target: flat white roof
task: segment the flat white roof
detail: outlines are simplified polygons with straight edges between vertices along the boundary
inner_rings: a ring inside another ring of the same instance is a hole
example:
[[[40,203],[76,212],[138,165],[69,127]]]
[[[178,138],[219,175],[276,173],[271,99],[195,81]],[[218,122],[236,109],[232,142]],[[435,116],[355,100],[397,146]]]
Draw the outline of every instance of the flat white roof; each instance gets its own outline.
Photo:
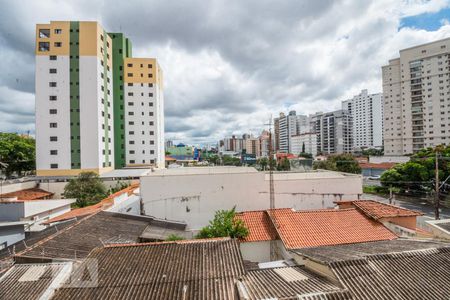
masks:
[[[146,174],[152,170],[149,168],[144,169],[138,168],[131,168],[129,169],[116,169],[109,172],[104,173],[100,175],[100,178],[104,178],[123,177],[138,177],[146,175]]]
[[[143,176],[169,176],[190,175],[201,175],[228,174],[256,173],[258,172],[255,168],[251,167],[244,167],[222,166],[218,166],[214,167],[185,167],[169,169],[161,169],[150,172]]]

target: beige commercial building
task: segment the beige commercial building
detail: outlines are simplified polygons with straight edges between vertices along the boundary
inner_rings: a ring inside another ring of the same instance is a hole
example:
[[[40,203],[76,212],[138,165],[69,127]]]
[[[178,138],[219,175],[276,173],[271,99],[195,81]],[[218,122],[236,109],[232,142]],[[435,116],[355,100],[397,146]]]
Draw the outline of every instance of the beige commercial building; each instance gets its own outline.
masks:
[[[441,144],[448,144],[450,140],[450,87],[449,83],[450,53],[450,38],[401,50],[400,57],[389,61],[388,65],[382,67],[383,92],[384,100],[384,146],[386,155],[402,155],[414,153],[425,147],[431,147]]]

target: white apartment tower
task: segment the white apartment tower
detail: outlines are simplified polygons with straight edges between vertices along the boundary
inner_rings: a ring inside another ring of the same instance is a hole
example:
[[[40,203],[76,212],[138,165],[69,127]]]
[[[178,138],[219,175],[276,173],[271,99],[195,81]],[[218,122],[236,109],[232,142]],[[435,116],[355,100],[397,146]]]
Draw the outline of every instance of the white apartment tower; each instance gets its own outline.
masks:
[[[72,176],[84,171],[100,173],[125,166],[125,155],[130,147],[125,141],[126,136],[125,125],[129,122],[142,122],[133,116],[124,113],[125,103],[133,101],[123,95],[124,85],[124,58],[131,56],[131,43],[120,33],[108,33],[96,22],[59,21],[36,25],[36,71],[35,75],[36,115],[36,168],[38,176]],[[153,93],[155,98],[153,116],[146,115],[145,124],[136,133],[144,129],[148,135],[153,130],[155,135],[147,141],[154,139],[155,154],[150,158],[145,156],[149,165],[164,166],[164,150],[159,141],[164,139],[162,81],[160,68],[155,61],[151,60],[155,67],[152,72],[153,78],[147,78],[156,86],[146,91],[147,95]],[[137,155],[134,159],[142,164],[143,158]],[[150,122],[154,122],[152,129],[148,128]],[[135,149],[143,155],[142,149]]]
[[[383,145],[383,97],[381,93],[373,94],[368,94],[368,90],[362,90],[360,94],[356,95],[351,99],[342,102],[342,109],[347,111],[352,115],[353,121],[353,147],[358,148],[381,148]]]
[[[62,175],[76,175],[82,170],[99,172],[114,169],[114,137],[112,129],[113,123],[112,88],[112,40],[97,22],[52,22],[48,24],[38,24],[36,32],[36,71],[35,75],[36,105],[36,137],[37,175],[43,176]]]
[[[310,119],[305,115],[297,115],[295,111],[290,111],[288,115],[284,115],[283,113],[280,113],[280,116],[274,121],[278,124],[277,129],[279,131],[274,134],[278,137],[278,143],[279,147],[278,151],[282,153],[292,153],[292,144],[291,142],[292,136],[311,131],[310,130]]]
[[[353,131],[352,116],[347,110],[340,110],[326,113],[319,112],[312,116],[311,120],[311,124],[314,129],[314,133],[318,136],[316,137],[317,149],[317,154],[330,154],[351,153],[353,150]]]
[[[126,149],[125,158],[127,166],[146,166],[154,165],[163,168],[165,162],[164,157],[165,153],[164,128],[164,107],[162,79],[162,71],[156,60],[151,58],[126,58],[124,61],[124,70],[125,85],[124,90],[126,123],[125,121],[125,139]]]
[[[402,155],[414,153],[425,147],[431,147],[441,144],[450,144],[450,38],[445,39],[401,50],[399,58],[390,60],[388,65],[382,67],[382,74],[384,105],[384,146],[386,155]]]

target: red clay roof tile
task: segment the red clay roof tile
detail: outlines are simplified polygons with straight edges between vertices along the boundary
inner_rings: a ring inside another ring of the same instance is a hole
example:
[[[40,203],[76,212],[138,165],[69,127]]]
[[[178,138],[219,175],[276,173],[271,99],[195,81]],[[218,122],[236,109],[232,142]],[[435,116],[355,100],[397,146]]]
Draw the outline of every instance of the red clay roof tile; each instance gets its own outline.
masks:
[[[55,194],[41,189],[39,188],[29,188],[31,189],[26,189],[0,195],[0,198],[10,198],[17,197],[18,200],[38,200],[45,199],[54,195]]]
[[[295,211],[288,208],[269,210],[268,212],[274,223],[277,231],[287,249],[295,249],[331,245],[347,244],[364,242],[396,239],[397,236],[380,223],[368,218],[355,209],[323,210],[301,211]]]
[[[356,200],[354,201],[340,201],[336,202],[337,204],[344,203],[349,203],[362,212],[368,216],[376,220],[382,218],[401,217],[420,216],[424,213],[417,211],[408,209],[389,204],[371,200]]]
[[[241,240],[243,242],[250,242],[265,241],[276,240],[277,236],[276,231],[271,220],[266,211],[245,211],[236,214],[236,218],[242,220],[248,229],[249,233],[248,236]]]

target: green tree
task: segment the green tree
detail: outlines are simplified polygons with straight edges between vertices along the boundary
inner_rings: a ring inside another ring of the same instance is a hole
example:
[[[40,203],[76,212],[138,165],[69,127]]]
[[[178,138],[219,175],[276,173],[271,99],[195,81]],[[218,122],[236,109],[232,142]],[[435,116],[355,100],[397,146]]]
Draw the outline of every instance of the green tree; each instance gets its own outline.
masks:
[[[130,182],[126,182],[118,181],[114,186],[109,189],[109,194],[113,194],[130,186],[131,185]]]
[[[202,228],[196,237],[197,238],[207,238],[222,237],[243,238],[248,235],[248,229],[245,225],[241,220],[235,218],[235,206],[230,210],[220,210],[215,213],[214,219],[210,221],[208,226]]]
[[[241,160],[239,158],[227,155],[225,155],[222,157],[223,165],[228,166],[240,166],[241,164]]]
[[[70,180],[64,189],[64,196],[67,198],[75,198],[76,200],[75,206],[79,207],[83,207],[97,203],[101,200],[108,196],[107,190],[105,186],[97,174],[93,172],[81,172],[79,176]]]
[[[361,174],[361,169],[357,160],[350,154],[338,154],[334,155],[330,155],[327,160],[314,162],[313,169],[323,169],[342,172],[357,174]]]
[[[166,239],[166,241],[173,241],[184,240],[185,238],[175,234],[170,234]]]
[[[313,157],[314,156],[310,153],[307,153],[303,152],[299,154],[298,157],[306,158],[308,159],[312,159]]]
[[[32,137],[19,135],[14,133],[0,133],[0,162],[3,163],[3,167],[6,177],[9,177],[15,173],[19,176],[22,176],[24,172],[35,170],[35,141]]]
[[[289,159],[287,159],[286,157],[282,159],[281,160],[278,165],[277,168],[278,171],[289,171],[290,169],[290,164]]]
[[[211,154],[207,159],[209,163],[211,163],[215,165],[219,165],[220,163],[220,158],[219,156],[215,154]]]
[[[269,162],[268,158],[264,157],[263,157],[259,159],[257,163],[258,163],[258,164],[261,168],[262,170],[266,170],[267,166],[268,166]]]

